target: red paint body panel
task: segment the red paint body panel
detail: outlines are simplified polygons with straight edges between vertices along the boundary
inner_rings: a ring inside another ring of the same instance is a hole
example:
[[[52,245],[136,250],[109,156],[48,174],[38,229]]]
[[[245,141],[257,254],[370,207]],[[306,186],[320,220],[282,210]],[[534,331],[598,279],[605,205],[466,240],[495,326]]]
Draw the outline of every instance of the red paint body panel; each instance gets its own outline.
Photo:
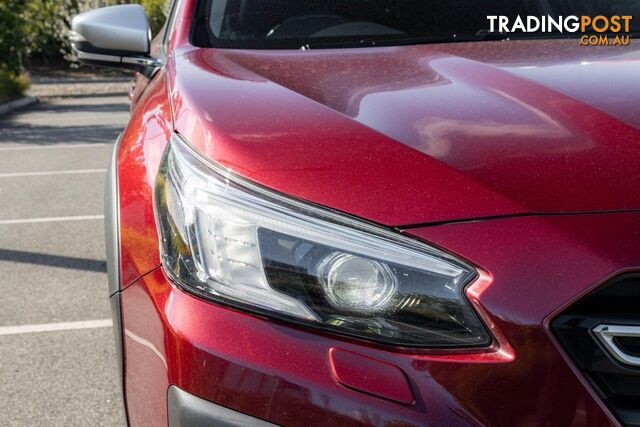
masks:
[[[636,112],[640,96],[640,54],[636,40],[628,48],[578,48],[576,40],[496,42],[300,52],[231,51],[195,48],[187,42],[195,0],[182,0],[172,33],[167,65],[149,82],[139,77],[130,122],[122,136],[118,156],[121,268],[126,400],[131,425],[165,425],[167,421],[167,388],[173,384],[192,394],[252,416],[285,425],[487,425],[609,426],[617,424],[552,338],[546,323],[560,310],[617,273],[640,268],[640,212],[577,214],[584,211],[640,210],[640,118]],[[476,265],[481,275],[466,293],[496,340],[490,348],[470,351],[420,351],[370,345],[253,316],[188,295],[172,284],[161,269],[152,199],[155,177],[168,137],[177,130],[201,153],[274,190],[390,226],[456,254]],[[342,359],[341,373],[332,371],[329,352],[336,347],[399,368],[406,379],[414,404],[406,405],[408,392],[358,383],[358,362]],[[478,218],[511,215],[519,217],[484,220]],[[474,219],[453,224],[433,224],[463,219]],[[540,212],[573,214],[533,215]]]
[[[288,52],[229,51],[212,49],[193,49],[171,62],[168,68],[177,130],[206,155],[245,176],[282,192],[390,226],[512,214],[640,209],[640,175],[634,172],[640,161],[640,119],[631,104],[640,100],[636,77],[640,70],[638,47],[608,50],[576,49],[575,40],[556,40],[458,44]],[[612,84],[601,76],[613,67],[620,64],[615,87],[629,91],[600,97]],[[205,86],[210,96],[201,95]],[[622,96],[626,102],[614,102]]]
[[[152,269],[159,265],[159,247],[152,201],[154,184],[160,160],[169,138],[173,131],[170,107],[167,96],[165,75],[161,72],[145,88],[144,92],[138,95],[138,101],[134,106],[132,117],[121,137],[118,156],[120,220],[121,283],[125,286]]]
[[[341,339],[247,315],[185,294],[172,285],[159,268],[122,292],[126,334],[127,362],[127,393],[130,397],[129,414],[132,419],[146,419],[148,407],[165,398],[164,383],[174,384],[208,400],[263,419],[287,425],[381,425],[392,422],[401,425],[583,425],[600,426],[616,424],[568,362],[545,327],[549,316],[614,274],[633,268],[640,270],[640,213],[517,218],[449,225],[411,230],[412,234],[451,249],[492,272],[490,282],[477,297],[492,322],[514,349],[512,360],[499,359],[494,353],[468,352],[454,357],[437,353],[400,351]],[[392,364],[404,370],[415,395],[416,405],[397,404],[338,386],[329,365],[328,352],[337,347]],[[160,422],[165,413],[159,412],[153,420]],[[145,387],[146,393],[135,392]]]

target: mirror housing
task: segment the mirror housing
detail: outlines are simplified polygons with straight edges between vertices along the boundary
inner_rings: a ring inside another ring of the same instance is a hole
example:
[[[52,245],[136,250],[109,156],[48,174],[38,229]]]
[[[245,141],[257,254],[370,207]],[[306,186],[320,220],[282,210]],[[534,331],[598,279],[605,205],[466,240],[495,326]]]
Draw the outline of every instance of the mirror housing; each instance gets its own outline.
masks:
[[[149,77],[162,65],[159,60],[150,56],[151,34],[146,14],[142,6],[134,4],[113,6],[92,10],[73,17],[70,35],[72,46],[80,62],[90,65],[116,67],[135,70]]]

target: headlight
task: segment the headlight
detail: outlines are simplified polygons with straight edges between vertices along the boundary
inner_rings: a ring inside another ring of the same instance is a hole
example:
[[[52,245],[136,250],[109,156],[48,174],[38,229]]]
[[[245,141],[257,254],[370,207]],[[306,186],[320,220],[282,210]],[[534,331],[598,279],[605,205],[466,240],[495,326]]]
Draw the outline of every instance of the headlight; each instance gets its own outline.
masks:
[[[205,298],[263,315],[374,341],[403,346],[422,347],[464,347],[489,345],[490,338],[464,296],[464,287],[476,274],[473,268],[445,253],[393,231],[288,198],[249,182],[216,164],[203,159],[175,135],[165,153],[157,179],[155,194],[156,217],[160,234],[162,259],[165,270],[181,288]]]

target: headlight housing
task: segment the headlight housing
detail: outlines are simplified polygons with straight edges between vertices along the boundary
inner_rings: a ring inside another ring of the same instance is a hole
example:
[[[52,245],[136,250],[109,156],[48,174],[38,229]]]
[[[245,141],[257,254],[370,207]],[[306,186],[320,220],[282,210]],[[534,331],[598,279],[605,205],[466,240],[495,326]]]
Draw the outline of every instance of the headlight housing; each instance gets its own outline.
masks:
[[[395,232],[284,196],[242,179],[229,170],[200,157],[176,134],[167,146],[157,178],[154,200],[164,269],[181,288],[205,298],[259,314],[376,342],[409,347],[458,347],[487,346],[491,338],[465,298],[464,288],[477,274],[472,267],[439,250]]]

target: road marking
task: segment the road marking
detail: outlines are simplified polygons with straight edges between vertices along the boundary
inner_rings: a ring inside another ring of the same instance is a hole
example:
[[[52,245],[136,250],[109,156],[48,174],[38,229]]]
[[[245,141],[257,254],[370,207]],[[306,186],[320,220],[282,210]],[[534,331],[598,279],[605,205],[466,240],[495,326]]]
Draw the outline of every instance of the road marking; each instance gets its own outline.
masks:
[[[22,219],[0,220],[0,225],[26,224],[31,223],[63,222],[74,221],[99,220],[103,220],[105,216],[101,215],[92,215],[88,216],[81,216],[59,217],[33,218],[26,219]]]
[[[16,335],[32,333],[78,330],[112,327],[112,319],[104,319],[102,320],[93,320],[85,321],[67,322],[43,324],[38,324],[0,327],[0,336],[11,335]]]
[[[106,173],[107,169],[85,169],[83,170],[74,170],[52,171],[33,172],[11,173],[0,173],[0,178],[28,177],[40,176],[59,175],[82,174]]]
[[[0,147],[0,151],[18,151],[29,150],[52,149],[63,149],[82,148],[101,147],[114,146],[110,143],[94,143],[92,144],[55,144],[35,146],[32,145],[20,147],[19,146],[5,147]]]

